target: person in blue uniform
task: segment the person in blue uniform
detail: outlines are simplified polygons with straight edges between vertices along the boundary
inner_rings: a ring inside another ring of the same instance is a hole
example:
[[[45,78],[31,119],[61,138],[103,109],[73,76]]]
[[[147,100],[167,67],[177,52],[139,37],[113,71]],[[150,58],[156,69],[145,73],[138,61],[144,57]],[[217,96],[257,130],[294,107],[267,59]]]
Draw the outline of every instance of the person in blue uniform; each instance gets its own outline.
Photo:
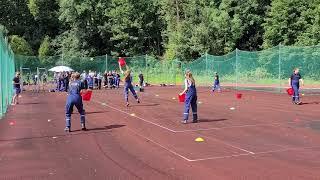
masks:
[[[20,74],[18,71],[13,79],[14,97],[13,95],[12,100],[12,105],[20,104],[19,103],[19,95],[21,92],[20,78]]]
[[[65,131],[67,132],[71,132],[71,116],[73,108],[73,106],[76,106],[77,109],[80,114],[80,117],[81,127],[83,131],[87,130],[85,124],[85,111],[83,107],[82,97],[81,97],[80,93],[85,90],[84,84],[80,79],[80,74],[78,73],[74,73],[72,76],[72,80],[70,83],[69,88],[69,92],[67,97],[66,106],[66,126]]]
[[[182,123],[186,125],[189,117],[189,113],[190,107],[191,106],[193,114],[193,123],[197,123],[198,122],[197,105],[197,92],[195,84],[195,81],[192,75],[191,71],[187,70],[185,76],[185,87],[184,91],[179,94],[182,95],[186,93],[186,95],[184,105],[184,114]]]
[[[297,68],[296,67],[293,71],[293,73],[289,79],[289,86],[291,86],[294,92],[293,96],[292,97],[292,102],[295,104],[299,105],[301,104],[299,96],[299,92],[300,84],[300,82],[303,87],[303,82],[304,84],[302,77],[299,72],[299,69]]]
[[[129,105],[128,97],[129,89],[136,100],[138,104],[139,103],[140,103],[139,99],[136,93],[132,84],[132,81],[131,70],[126,70],[124,77],[124,93],[126,102],[126,106],[130,106]]]
[[[115,77],[116,80],[115,85],[117,89],[120,87],[121,76],[120,75],[117,71]]]
[[[92,90],[93,90],[94,86],[94,79],[93,74],[90,70],[89,76],[88,74],[86,81],[87,79],[88,88]]]
[[[64,82],[65,92],[68,92],[69,84],[71,75],[70,72],[66,72],[64,76]]]
[[[212,92],[215,92],[213,91],[218,90],[219,93],[221,90],[220,85],[219,76],[217,72],[215,72],[214,81],[214,86],[213,84]]]
[[[109,70],[108,76],[109,88],[112,89],[115,87],[114,84],[114,77],[112,72],[110,71]]]
[[[97,74],[97,83],[98,81],[97,87],[100,91],[101,90],[102,82],[102,78],[103,78],[100,72]]]

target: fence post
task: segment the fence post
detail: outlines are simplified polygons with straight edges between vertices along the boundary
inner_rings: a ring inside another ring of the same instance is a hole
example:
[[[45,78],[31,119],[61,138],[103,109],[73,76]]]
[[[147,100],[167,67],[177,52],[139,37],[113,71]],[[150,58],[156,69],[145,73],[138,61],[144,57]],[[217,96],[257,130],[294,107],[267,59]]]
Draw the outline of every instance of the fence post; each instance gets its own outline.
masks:
[[[106,69],[104,70],[108,72],[108,55],[106,53],[105,57],[106,56],[105,63],[105,67]]]
[[[208,86],[209,83],[206,83],[209,81],[206,80],[209,76],[208,67],[208,54],[206,51],[205,55],[206,65],[206,78],[205,78],[206,84],[205,82],[206,86]]]
[[[235,71],[236,75],[236,90],[238,90],[238,48],[236,48],[236,73]]]
[[[279,75],[278,73],[279,83],[279,93],[281,93],[281,85],[282,87],[281,82],[281,42],[279,45],[278,62],[279,68],[278,66],[279,73],[278,71]]]
[[[2,79],[3,70],[1,69],[0,74],[0,119],[1,119],[3,114],[2,114],[4,110],[3,109],[3,88],[4,90],[3,83],[4,83]],[[1,39],[0,40],[0,63],[3,64],[4,64],[2,52],[2,46],[3,46],[1,42]],[[0,39],[1,37],[2,39],[2,34],[0,32]],[[1,67],[2,67],[1,65],[0,69]]]
[[[146,78],[146,82],[143,83],[149,83],[148,80],[149,80],[148,77],[149,76],[148,73],[148,60],[147,59],[148,57],[146,53],[145,58],[145,66]]]

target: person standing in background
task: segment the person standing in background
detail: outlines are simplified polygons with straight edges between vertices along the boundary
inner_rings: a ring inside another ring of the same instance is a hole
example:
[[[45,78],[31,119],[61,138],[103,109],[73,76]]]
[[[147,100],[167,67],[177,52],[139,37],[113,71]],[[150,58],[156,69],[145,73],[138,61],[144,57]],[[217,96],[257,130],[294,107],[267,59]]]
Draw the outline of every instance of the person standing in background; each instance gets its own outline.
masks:
[[[66,72],[64,78],[64,82],[65,92],[68,92],[69,86],[69,82],[71,77],[70,72]]]
[[[102,76],[100,72],[97,74],[97,75],[98,89],[101,90],[102,80],[103,77]]]
[[[144,77],[141,71],[140,72],[138,76],[139,78],[139,85],[141,89],[143,86],[144,81]]]
[[[21,92],[20,78],[20,74],[18,71],[13,79],[13,83],[14,93],[15,93],[12,99],[12,105],[20,104],[19,103],[19,95]]]

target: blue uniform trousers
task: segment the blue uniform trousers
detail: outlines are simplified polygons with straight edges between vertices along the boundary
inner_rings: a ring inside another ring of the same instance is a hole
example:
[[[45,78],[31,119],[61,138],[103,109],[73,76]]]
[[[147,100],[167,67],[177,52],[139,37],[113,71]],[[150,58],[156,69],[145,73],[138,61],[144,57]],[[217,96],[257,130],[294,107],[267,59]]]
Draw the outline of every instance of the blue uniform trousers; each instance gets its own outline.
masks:
[[[213,86],[212,91],[219,90],[220,90],[220,83],[217,81],[215,81]]]
[[[77,109],[80,114],[80,120],[81,124],[84,124],[85,122],[85,109],[84,111],[83,106],[82,97],[79,95],[70,95],[67,97],[66,108],[66,127],[71,127],[71,115],[73,108],[73,106],[76,106]]]
[[[291,87],[292,86],[293,91],[294,89],[294,93],[292,97],[292,101],[297,102],[299,102],[299,82],[294,82],[293,80]]]
[[[193,121],[197,121],[198,120],[197,109],[197,96],[195,90],[191,90],[191,91],[189,90],[186,95],[184,110],[184,117],[183,115],[184,120],[188,120],[190,108],[190,105],[193,113]]]
[[[126,84],[124,88],[124,93],[126,102],[128,102],[128,97],[129,89],[136,100],[137,98],[138,100],[138,97],[136,93],[132,84]]]

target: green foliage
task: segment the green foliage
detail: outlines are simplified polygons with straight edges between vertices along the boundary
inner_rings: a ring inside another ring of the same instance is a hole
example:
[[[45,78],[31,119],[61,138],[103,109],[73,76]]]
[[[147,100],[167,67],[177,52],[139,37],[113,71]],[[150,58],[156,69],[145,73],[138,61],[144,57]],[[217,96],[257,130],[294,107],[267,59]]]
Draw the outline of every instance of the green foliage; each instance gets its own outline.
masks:
[[[29,7],[30,12],[34,17],[38,16],[39,12],[39,6],[37,4],[37,0],[29,0],[28,5],[28,9]]]
[[[267,15],[264,26],[265,30],[264,38],[264,42],[263,46],[267,49],[280,43],[284,45],[312,45],[316,44],[319,39],[318,35],[315,36],[313,35],[319,26],[317,22],[319,18],[319,0],[308,0],[304,1],[296,0],[272,0],[271,8]]]
[[[142,54],[150,54],[171,60],[177,58],[183,61],[195,59],[206,53],[218,55],[227,54],[237,49],[253,51],[260,50],[276,46],[280,43],[284,45],[295,45],[302,46],[320,44],[320,0],[308,0],[304,1],[296,0],[80,0],[1,0],[0,5],[0,21],[7,29],[9,35],[17,35],[24,38],[30,45],[33,52],[37,52],[44,42],[45,36],[51,37],[52,53],[56,55],[64,54],[64,57],[75,56],[98,56],[106,54],[112,54],[130,56]]]
[[[32,56],[33,54],[32,49],[29,43],[23,38],[16,35],[14,35],[10,37],[10,41],[11,47],[15,54],[25,55],[29,55]]]
[[[38,52],[40,58],[41,57],[51,56],[53,55],[52,52],[50,41],[51,41],[49,36],[46,36],[43,40],[41,44]]]

